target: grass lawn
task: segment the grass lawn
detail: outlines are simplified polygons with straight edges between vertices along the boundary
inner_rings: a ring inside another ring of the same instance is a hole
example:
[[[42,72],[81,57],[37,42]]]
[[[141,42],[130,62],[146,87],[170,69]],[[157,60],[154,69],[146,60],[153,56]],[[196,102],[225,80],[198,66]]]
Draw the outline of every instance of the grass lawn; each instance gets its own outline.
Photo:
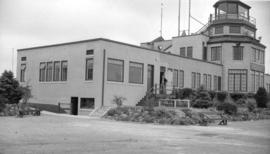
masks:
[[[124,122],[94,119],[81,119],[77,118],[42,115],[39,117],[28,116],[24,118],[6,117],[0,117],[0,154],[16,154],[20,153],[35,154],[60,154],[73,153],[77,154],[82,153],[117,153],[123,154],[127,153],[150,154],[162,153],[179,154],[183,153],[192,154],[204,153],[221,154],[254,154],[270,154],[270,120],[265,120],[249,122],[230,122],[228,126],[211,126],[207,127],[197,126],[174,126],[162,125],[144,124]]]

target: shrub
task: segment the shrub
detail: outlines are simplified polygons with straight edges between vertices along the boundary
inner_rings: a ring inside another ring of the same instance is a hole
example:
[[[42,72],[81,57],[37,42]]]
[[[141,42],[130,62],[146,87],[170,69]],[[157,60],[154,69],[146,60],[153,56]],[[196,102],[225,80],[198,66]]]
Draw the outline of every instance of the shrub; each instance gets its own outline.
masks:
[[[18,104],[20,99],[22,98],[23,94],[23,92],[20,86],[19,87],[19,82],[16,80],[15,79],[12,72],[10,71],[4,71],[0,78],[0,103],[1,105],[0,106],[4,106],[3,104]]]
[[[223,102],[224,102],[227,96],[227,92],[218,92],[216,93],[217,99],[218,101]]]
[[[268,99],[267,93],[265,89],[266,88],[260,87],[257,91],[256,96],[255,94],[256,103],[257,101],[257,106],[262,108],[266,108],[266,103],[267,105]]]
[[[114,96],[113,103],[117,105],[117,107],[121,107],[123,105],[123,101],[127,99],[126,98],[121,96]]]
[[[246,99],[241,98],[239,99],[235,102],[236,104],[236,105],[240,106],[244,106],[246,103]]]
[[[251,98],[248,98],[247,101],[246,105],[248,109],[249,112],[253,112],[255,109],[257,105],[256,102],[257,101]]]
[[[212,106],[213,105],[210,101],[206,100],[204,100],[198,99],[200,100],[196,100],[192,105],[192,107],[197,108],[208,108]]]
[[[248,98],[255,98],[255,94],[253,93],[247,93],[246,96]]]
[[[214,91],[208,91],[209,94],[212,101],[215,97],[216,95],[216,92]]]
[[[238,101],[240,99],[245,99],[246,97],[247,96],[243,93],[230,93],[230,97],[234,100],[232,101],[236,101],[234,102]]]
[[[219,103],[217,106],[217,110],[223,111],[225,114],[233,115],[237,113],[237,106],[236,105],[231,103],[226,102],[224,103]]]
[[[180,89],[176,90],[176,94],[175,94],[177,99],[186,99],[191,98],[191,97],[194,93],[194,91],[190,88],[182,88],[184,89]]]

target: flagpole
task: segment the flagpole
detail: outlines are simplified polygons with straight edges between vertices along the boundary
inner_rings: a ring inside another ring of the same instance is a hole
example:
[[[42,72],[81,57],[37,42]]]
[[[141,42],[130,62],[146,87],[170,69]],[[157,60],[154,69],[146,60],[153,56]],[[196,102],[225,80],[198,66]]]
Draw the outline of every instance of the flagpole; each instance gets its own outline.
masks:
[[[181,4],[181,0],[179,0],[178,14],[178,36],[180,36],[180,17],[181,19],[180,12]]]
[[[160,30],[160,36],[162,36],[162,32],[163,20],[163,3],[161,3],[161,17]]]
[[[190,36],[190,20],[191,14],[190,16],[191,12],[191,0],[189,0],[189,12],[188,25],[188,33]]]

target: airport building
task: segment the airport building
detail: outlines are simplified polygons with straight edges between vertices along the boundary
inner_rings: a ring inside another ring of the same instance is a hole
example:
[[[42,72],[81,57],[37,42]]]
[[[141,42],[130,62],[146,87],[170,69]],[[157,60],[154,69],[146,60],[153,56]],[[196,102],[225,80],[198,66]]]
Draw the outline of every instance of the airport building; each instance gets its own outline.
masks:
[[[89,114],[93,109],[105,106],[113,106],[112,101],[115,96],[122,96],[126,98],[125,104],[134,106],[149,92],[153,91],[154,87],[179,88],[189,88],[196,89],[202,85],[209,90],[247,93],[254,92],[260,87],[264,87],[270,92],[270,75],[265,74],[265,52],[266,46],[262,44],[256,34],[256,19],[250,16],[250,6],[238,0],[220,0],[214,4],[214,14],[210,15],[208,23],[197,32],[192,34],[185,34],[185,32],[180,36],[173,37],[169,40],[164,40],[162,36],[157,38],[152,41],[143,43],[139,46],[102,38],[27,48],[18,50],[17,65],[17,74],[21,84],[31,86],[33,98],[30,101],[34,103],[51,104],[57,105],[60,102],[71,102],[76,108],[78,114]]]

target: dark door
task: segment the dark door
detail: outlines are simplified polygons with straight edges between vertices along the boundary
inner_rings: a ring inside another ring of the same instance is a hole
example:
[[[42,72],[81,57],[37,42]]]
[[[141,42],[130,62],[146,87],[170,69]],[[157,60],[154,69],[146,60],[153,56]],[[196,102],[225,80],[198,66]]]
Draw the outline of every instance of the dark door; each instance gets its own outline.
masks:
[[[218,77],[218,91],[221,91],[221,77]]]
[[[154,66],[152,65],[148,65],[148,67],[147,71],[148,69],[147,74],[147,91],[149,91],[152,87],[153,89],[154,83]]]
[[[78,115],[78,97],[71,97],[71,115]]]

